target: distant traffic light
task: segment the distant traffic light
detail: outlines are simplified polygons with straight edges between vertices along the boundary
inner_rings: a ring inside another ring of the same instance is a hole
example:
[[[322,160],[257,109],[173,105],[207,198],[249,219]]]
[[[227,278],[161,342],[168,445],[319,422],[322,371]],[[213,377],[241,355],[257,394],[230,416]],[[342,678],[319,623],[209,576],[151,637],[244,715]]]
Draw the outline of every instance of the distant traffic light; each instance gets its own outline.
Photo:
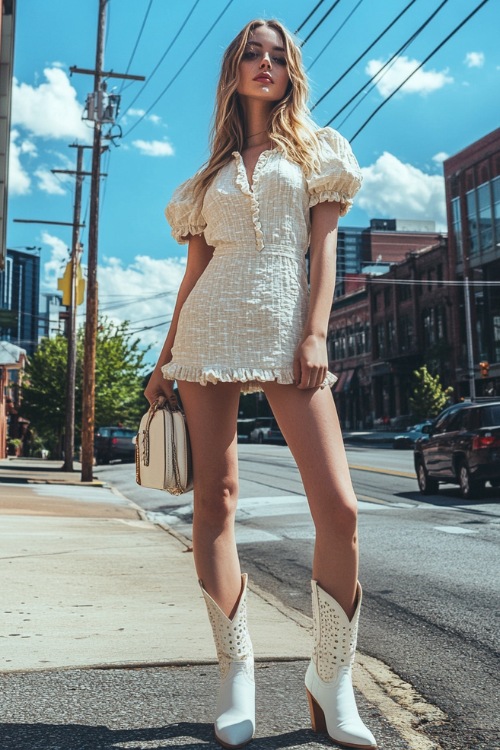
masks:
[[[487,378],[489,374],[489,368],[490,366],[488,361],[481,361],[479,364],[480,371],[481,375],[483,378]]]

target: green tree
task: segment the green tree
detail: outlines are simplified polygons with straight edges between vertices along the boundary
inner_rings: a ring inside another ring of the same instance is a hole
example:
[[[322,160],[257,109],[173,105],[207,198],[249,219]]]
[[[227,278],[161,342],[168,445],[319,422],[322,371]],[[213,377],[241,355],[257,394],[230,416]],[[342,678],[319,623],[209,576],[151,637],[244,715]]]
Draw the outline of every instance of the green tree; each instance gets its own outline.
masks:
[[[425,365],[413,372],[415,380],[415,386],[412,395],[409,400],[413,415],[419,419],[425,419],[434,418],[446,405],[450,396],[453,391],[452,387],[444,388],[440,381],[439,375],[432,376]]]
[[[146,369],[144,358],[147,351],[140,348],[140,340],[130,332],[128,322],[116,324],[101,316],[99,320],[96,349],[95,425],[120,423],[130,426],[136,426],[147,404],[143,394],[143,382]],[[23,413],[30,420],[53,457],[61,458],[65,419],[67,356],[67,340],[62,335],[52,339],[43,339],[30,361],[23,390]],[[75,423],[76,441],[78,444],[81,430],[82,406],[83,356],[84,329],[78,331],[75,406]]]

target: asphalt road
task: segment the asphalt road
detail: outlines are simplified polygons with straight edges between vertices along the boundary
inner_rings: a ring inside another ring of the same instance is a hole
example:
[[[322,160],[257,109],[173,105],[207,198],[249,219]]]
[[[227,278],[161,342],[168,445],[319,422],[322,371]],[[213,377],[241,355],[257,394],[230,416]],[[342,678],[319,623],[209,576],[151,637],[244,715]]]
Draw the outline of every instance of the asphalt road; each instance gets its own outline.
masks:
[[[497,490],[489,489],[482,501],[461,501],[455,487],[443,488],[436,496],[420,496],[413,473],[412,453],[379,448],[350,447],[347,453],[359,502],[360,576],[364,589],[364,606],[359,638],[359,649],[382,660],[448,716],[448,722],[427,729],[444,750],[493,750],[500,747],[500,727],[498,717],[499,674],[498,635],[500,498]],[[237,535],[242,566],[260,586],[298,610],[310,614],[309,583],[314,531],[296,467],[286,447],[244,445],[240,447],[241,496],[237,520]],[[177,498],[136,487],[133,466],[116,464],[96,469],[98,477],[107,480],[149,512],[152,519],[163,520],[189,537],[191,516],[190,495]]]

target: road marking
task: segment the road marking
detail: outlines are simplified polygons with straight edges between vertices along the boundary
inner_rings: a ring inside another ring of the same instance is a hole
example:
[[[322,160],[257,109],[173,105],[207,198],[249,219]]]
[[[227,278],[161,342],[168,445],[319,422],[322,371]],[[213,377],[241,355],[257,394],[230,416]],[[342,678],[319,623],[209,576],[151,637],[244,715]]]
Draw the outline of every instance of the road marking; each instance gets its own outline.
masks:
[[[414,472],[405,472],[394,470],[363,466],[359,465],[349,464],[349,468],[352,470],[356,470],[368,472],[402,477],[408,478],[416,480],[416,476]]]
[[[437,530],[452,534],[477,534],[478,532],[477,530],[465,529],[461,527],[451,526],[435,526],[434,529]]]

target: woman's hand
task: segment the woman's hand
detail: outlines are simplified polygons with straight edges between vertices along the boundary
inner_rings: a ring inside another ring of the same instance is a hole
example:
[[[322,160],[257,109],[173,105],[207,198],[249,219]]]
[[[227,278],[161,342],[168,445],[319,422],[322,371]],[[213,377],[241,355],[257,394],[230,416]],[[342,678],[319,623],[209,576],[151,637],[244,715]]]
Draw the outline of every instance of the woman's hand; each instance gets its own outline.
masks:
[[[302,389],[317,388],[321,386],[326,378],[328,367],[328,360],[326,344],[326,339],[322,336],[308,334],[299,345],[296,351],[293,365],[294,381],[298,388]]]
[[[174,381],[165,379],[162,374],[161,369],[157,366],[154,371],[144,392],[144,394],[151,406],[158,398],[171,399],[174,395],[173,387]]]

